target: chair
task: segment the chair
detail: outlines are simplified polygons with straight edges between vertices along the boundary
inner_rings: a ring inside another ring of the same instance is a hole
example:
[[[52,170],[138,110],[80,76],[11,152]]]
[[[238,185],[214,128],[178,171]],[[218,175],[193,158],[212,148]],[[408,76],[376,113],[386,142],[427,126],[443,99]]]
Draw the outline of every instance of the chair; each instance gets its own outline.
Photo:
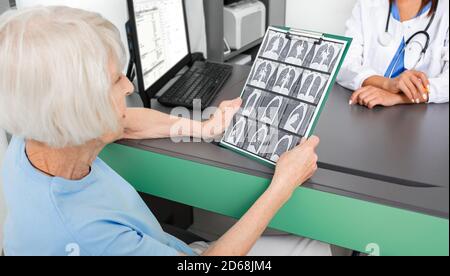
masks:
[[[209,242],[209,241],[203,238],[198,236],[187,230],[173,226],[173,225],[166,224],[162,224],[162,227],[165,232],[177,238],[187,244],[191,244],[195,242],[203,241],[205,242]]]

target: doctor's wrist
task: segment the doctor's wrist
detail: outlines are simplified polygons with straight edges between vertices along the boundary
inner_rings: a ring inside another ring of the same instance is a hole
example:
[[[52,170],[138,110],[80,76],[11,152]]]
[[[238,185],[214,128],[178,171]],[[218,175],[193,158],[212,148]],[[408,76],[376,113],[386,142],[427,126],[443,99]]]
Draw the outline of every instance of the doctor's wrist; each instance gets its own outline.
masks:
[[[382,76],[375,75],[368,78],[364,81],[362,85],[363,87],[370,86],[379,88],[392,93],[398,93],[398,85],[396,81],[396,80],[383,77],[384,76]]]
[[[400,92],[399,88],[398,87],[398,81],[399,80],[395,79],[384,78],[383,85],[382,89],[391,93],[392,93],[396,94]]]

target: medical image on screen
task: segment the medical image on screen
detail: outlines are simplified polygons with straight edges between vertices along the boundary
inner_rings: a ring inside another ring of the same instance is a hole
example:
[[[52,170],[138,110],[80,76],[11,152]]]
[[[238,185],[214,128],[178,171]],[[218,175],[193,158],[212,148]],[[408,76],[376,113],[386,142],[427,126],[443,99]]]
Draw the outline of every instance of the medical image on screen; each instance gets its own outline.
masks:
[[[314,123],[314,119],[329,88],[335,66],[339,63],[344,46],[336,42],[304,36],[288,35],[284,32],[270,29],[264,40],[257,58],[254,63],[247,82],[241,96],[243,100],[242,109],[235,117],[232,124],[226,132],[222,142],[242,152],[250,154],[274,165],[284,153],[294,148],[303,137],[307,137]]]
[[[145,91],[153,85],[166,74],[178,63],[189,54],[188,39],[186,35],[186,29],[183,5],[183,1],[179,0],[134,0],[133,4],[139,50],[139,58],[142,69],[142,75]]]

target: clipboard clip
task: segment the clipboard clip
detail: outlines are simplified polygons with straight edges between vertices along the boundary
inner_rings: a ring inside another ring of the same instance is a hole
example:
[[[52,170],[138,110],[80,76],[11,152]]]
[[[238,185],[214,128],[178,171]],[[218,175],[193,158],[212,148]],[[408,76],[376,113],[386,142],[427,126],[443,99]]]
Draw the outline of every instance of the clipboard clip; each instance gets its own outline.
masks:
[[[324,39],[324,34],[322,33],[310,31],[294,29],[290,29],[286,34],[286,39],[287,39],[291,40],[293,36],[297,35],[300,36],[307,36],[312,38],[313,39],[318,40],[314,42],[314,44],[319,45],[321,45]]]
[[[289,40],[292,40],[292,34],[289,32],[287,32],[285,38]]]
[[[321,45],[323,41],[323,37],[321,37],[315,42],[314,43],[315,45],[319,45],[320,46]]]

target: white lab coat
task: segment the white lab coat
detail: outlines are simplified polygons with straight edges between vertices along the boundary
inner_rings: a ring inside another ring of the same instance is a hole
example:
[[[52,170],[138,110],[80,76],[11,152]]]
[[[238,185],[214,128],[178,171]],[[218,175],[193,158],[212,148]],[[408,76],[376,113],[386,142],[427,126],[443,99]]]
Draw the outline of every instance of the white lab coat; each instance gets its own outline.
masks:
[[[430,18],[427,13],[405,22],[400,22],[391,17],[389,32],[394,37],[394,41],[387,47],[381,45],[378,38],[385,30],[386,22],[389,9],[389,0],[358,0],[351,17],[346,24],[346,36],[353,38],[353,42],[337,80],[343,86],[352,90],[358,90],[367,78],[374,75],[384,76],[403,39],[406,40],[418,31],[424,30],[429,22]],[[435,20],[428,31],[431,37],[430,45],[426,54],[415,68],[411,68],[425,73],[431,82],[429,103],[444,103],[449,101],[449,0],[440,0]],[[405,64],[408,64],[408,51],[405,55]]]

